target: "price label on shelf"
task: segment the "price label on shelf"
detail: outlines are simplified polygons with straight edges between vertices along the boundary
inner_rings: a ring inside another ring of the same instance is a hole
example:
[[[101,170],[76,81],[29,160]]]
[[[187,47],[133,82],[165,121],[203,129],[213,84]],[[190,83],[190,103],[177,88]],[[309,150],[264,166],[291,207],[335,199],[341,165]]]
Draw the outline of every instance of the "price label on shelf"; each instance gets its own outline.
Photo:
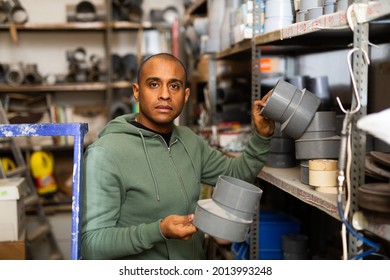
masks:
[[[281,39],[285,39],[317,31],[319,30],[336,28],[340,27],[347,26],[347,21],[346,12],[342,11],[343,12],[338,12],[333,14],[325,15],[321,16],[316,19],[306,21],[297,23],[287,26],[282,29],[282,34]]]
[[[360,3],[353,6],[356,19],[358,23],[362,23],[370,21],[388,14],[390,14],[390,0],[384,0],[382,1],[375,2],[371,2],[368,4]]]

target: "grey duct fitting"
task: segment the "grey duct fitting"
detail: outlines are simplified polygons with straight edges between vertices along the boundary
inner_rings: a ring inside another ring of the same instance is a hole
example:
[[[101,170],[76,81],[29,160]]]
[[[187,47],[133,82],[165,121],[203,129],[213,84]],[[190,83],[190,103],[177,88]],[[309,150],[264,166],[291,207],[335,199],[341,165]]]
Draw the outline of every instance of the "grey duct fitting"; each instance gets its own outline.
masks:
[[[185,30],[185,48],[188,55],[195,55],[199,53],[200,51],[200,39],[193,25],[188,25]]]
[[[287,234],[282,236],[282,242],[283,258],[286,260],[304,260],[308,259],[308,255],[309,251],[308,247],[309,243],[309,239],[308,236],[300,234]]]
[[[310,76],[295,76],[287,78],[287,81],[298,88],[298,89],[302,90],[307,87],[306,82],[309,77]]]
[[[167,6],[163,11],[162,16],[163,20],[169,24],[173,24],[175,20],[179,18],[179,13],[176,7],[172,6]]]
[[[223,205],[236,210],[253,214],[256,212],[262,194],[262,190],[259,188],[242,180],[237,179],[232,177],[220,175],[212,195],[213,200]]]
[[[25,82],[28,84],[38,84],[42,82],[42,77],[38,71],[37,64],[28,64],[24,66]]]
[[[114,0],[116,1],[112,1],[112,16],[113,20],[119,20],[130,21],[139,22],[141,21],[143,16],[142,1],[128,1]]]
[[[4,1],[0,1],[0,23],[6,23],[9,19],[9,14],[11,10],[11,4],[10,6],[9,2]]]
[[[97,82],[101,79],[101,75],[103,71],[102,68],[102,59],[100,56],[96,55],[91,55],[89,60],[91,65],[87,71],[87,80],[90,82]]]
[[[124,69],[124,79],[130,81],[135,81],[136,79],[138,67],[137,58],[135,54],[133,54],[129,53],[122,57],[122,61]]]
[[[44,79],[44,83],[48,85],[53,85],[57,83],[57,78],[55,74],[49,74],[45,76]]]
[[[117,81],[123,79],[125,75],[125,68],[123,64],[122,58],[117,54],[111,54],[112,75],[112,79],[113,81]]]
[[[77,6],[73,4],[69,4],[71,5],[66,5],[66,11],[67,21],[70,22],[76,22],[85,21],[86,17],[82,14],[78,14],[76,10],[77,10]],[[94,8],[95,9],[93,22],[94,21],[102,21],[106,19],[106,12],[105,5],[95,5]],[[80,19],[79,16],[84,16],[84,18]]]
[[[349,5],[353,4],[353,0],[338,0],[337,3],[337,12],[341,11],[345,11],[347,10]]]
[[[23,67],[22,63],[13,63],[15,64],[10,64],[8,69],[5,75],[5,79],[6,83],[13,86],[17,86],[22,84],[24,80],[25,76],[24,74]]]
[[[87,81],[90,82],[98,82],[100,79],[100,72],[95,68],[93,68],[87,71]]]
[[[305,131],[305,133],[298,139],[296,140],[314,140],[319,139],[332,137],[337,135],[336,131]]]
[[[297,109],[301,102],[303,97],[303,92],[299,90],[296,90],[294,95],[290,102],[285,111],[282,115],[280,119],[280,122],[283,123],[287,121],[294,113]],[[281,127],[282,129],[282,126]]]
[[[208,29],[209,19],[206,17],[198,17],[193,20],[193,25],[196,32],[198,36],[207,35],[208,31]]]
[[[285,137],[272,137],[271,140],[270,152],[275,153],[279,153],[283,154],[287,153],[287,154],[291,153],[294,154],[295,152],[295,144],[294,139]]]
[[[262,114],[275,121],[281,122],[281,119],[287,108],[296,94],[301,94],[301,92],[298,88],[291,84],[280,79],[272,90],[270,95],[266,102],[266,104],[262,110]]]
[[[295,154],[293,153],[276,153],[270,152],[269,154],[268,152],[266,163],[265,161],[265,166],[275,168],[288,168],[295,167],[297,163],[296,161]]]
[[[83,22],[87,22],[96,21],[97,17],[97,14],[95,6],[91,2],[87,1],[82,1],[78,3],[75,8],[75,17],[76,21]]]
[[[338,159],[339,155],[340,145],[340,136],[334,136],[326,138],[318,139],[300,139],[295,141],[295,155],[296,159],[300,160],[311,159]]]
[[[304,133],[309,132],[332,131],[336,132],[336,112],[334,111],[319,111],[317,112],[316,112],[312,120]]]
[[[324,0],[301,0],[300,3],[300,10],[307,10],[318,7],[322,7],[324,2]]]
[[[171,6],[168,7],[164,9],[151,9],[149,15],[151,23],[152,22],[166,22],[170,24],[173,24],[175,19],[178,18],[178,11],[175,7]]]
[[[297,139],[301,137],[313,118],[321,102],[320,98],[305,89],[301,91],[295,86],[285,81],[279,80],[273,89],[262,110],[262,114],[277,122],[281,122],[281,131],[292,138]]]
[[[71,63],[77,63],[86,62],[86,52],[85,48],[81,47],[79,47],[74,50],[75,51],[67,51],[66,53],[68,62]]]
[[[118,101],[114,101],[110,106],[110,118],[113,119],[117,117],[122,115],[131,113],[131,111],[128,105],[127,106],[124,102]]]
[[[307,84],[306,89],[313,93],[321,99],[321,103],[319,107],[319,110],[324,111],[330,110],[332,104],[332,100],[329,89],[328,77],[326,76],[320,76],[318,77],[309,77],[306,82]]]
[[[90,62],[94,68],[95,67],[96,67],[101,64],[102,60],[103,59],[99,56],[94,54],[90,56]]]
[[[309,183],[309,160],[301,160],[300,163],[300,179],[301,183],[308,185]]]
[[[8,70],[9,66],[6,64],[0,64],[0,84],[5,83],[6,83],[5,77],[6,73]]]
[[[68,82],[75,82],[80,83],[87,82],[88,78],[87,77],[87,72],[85,71],[82,71],[78,72],[69,72],[65,79],[67,83]]]
[[[234,242],[242,242],[246,240],[250,226],[253,220],[248,220],[242,219],[232,214],[224,209],[210,198],[205,200],[198,200],[195,212],[195,217],[193,223],[196,227],[204,232],[209,234],[215,237]]]
[[[199,229],[213,236],[226,240],[237,242],[243,242],[247,237],[250,225],[253,221],[253,216],[257,210],[262,194],[262,190],[255,186],[239,179],[221,175],[218,179],[217,183],[213,192],[212,199],[199,200],[197,206],[193,223]]]
[[[304,133],[306,129],[312,120],[320,104],[320,99],[316,96],[310,92],[306,90],[303,91],[303,96],[300,102],[295,111],[285,122],[281,124],[281,131],[285,133],[291,137],[295,139],[299,139]]]
[[[11,21],[18,24],[22,24],[27,22],[28,20],[28,15],[25,9],[20,5],[19,1],[15,0],[11,0],[13,1],[15,5],[12,8],[10,14],[10,21]]]

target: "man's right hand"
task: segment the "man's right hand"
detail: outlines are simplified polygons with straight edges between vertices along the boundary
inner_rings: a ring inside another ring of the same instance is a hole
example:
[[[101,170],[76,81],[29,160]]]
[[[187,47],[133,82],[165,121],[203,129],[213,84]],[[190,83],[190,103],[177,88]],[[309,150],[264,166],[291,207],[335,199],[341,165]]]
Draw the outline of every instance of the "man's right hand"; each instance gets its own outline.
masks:
[[[175,215],[171,215],[163,219],[160,223],[160,227],[163,234],[166,238],[170,238],[186,240],[190,239],[193,234],[198,231],[192,223],[195,215],[191,214],[190,215],[184,216]]]

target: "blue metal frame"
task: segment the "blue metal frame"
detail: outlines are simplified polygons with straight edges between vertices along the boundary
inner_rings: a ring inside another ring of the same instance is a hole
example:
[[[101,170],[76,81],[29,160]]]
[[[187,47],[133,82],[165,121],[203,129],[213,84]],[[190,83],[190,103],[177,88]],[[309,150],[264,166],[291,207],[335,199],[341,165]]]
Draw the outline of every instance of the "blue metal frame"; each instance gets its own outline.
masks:
[[[81,219],[81,198],[80,191],[82,180],[83,151],[84,141],[84,137],[88,131],[88,124],[84,123],[67,123],[65,124],[6,124],[0,125],[0,137],[40,136],[74,136],[74,142],[73,173],[72,196],[72,224],[71,247],[71,259],[76,260],[81,259],[80,249],[81,225],[80,223]]]

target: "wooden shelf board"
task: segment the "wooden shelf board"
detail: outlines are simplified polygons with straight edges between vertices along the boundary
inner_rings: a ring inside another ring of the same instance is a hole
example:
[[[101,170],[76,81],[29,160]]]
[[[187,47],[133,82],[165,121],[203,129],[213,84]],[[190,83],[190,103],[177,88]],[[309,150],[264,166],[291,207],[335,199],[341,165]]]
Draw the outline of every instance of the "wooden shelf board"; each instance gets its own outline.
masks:
[[[68,22],[64,23],[34,23],[16,24],[15,26],[18,31],[54,31],[81,30],[85,30],[89,31],[94,30],[104,30],[105,26],[106,26],[105,22]],[[0,24],[0,30],[8,30],[11,26],[7,24]]]
[[[61,91],[65,92],[70,91],[102,91],[107,89],[107,84],[102,82],[95,82],[93,83],[72,83],[66,84],[44,85],[22,85],[18,86],[0,85],[0,92],[25,92],[23,93],[30,92],[57,92]],[[112,87],[117,89],[124,88],[131,88],[132,83],[125,81],[112,82]]]

